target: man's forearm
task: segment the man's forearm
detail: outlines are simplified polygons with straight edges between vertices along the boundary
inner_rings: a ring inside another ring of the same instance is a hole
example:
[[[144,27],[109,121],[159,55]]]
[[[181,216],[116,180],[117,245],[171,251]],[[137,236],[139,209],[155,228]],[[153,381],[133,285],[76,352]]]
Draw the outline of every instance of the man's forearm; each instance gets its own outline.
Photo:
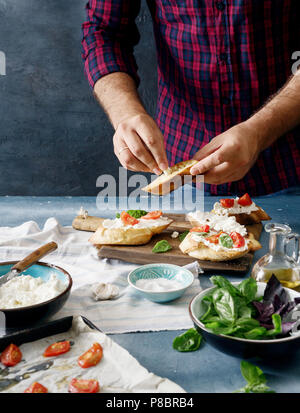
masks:
[[[300,71],[298,71],[278,93],[257,112],[252,117],[246,121],[247,125],[253,128],[256,132],[259,140],[260,150],[264,150],[280,137],[300,124]]]
[[[114,128],[117,129],[119,123],[130,117],[146,112],[140,99],[138,94],[135,82],[127,73],[119,72],[114,72],[103,77],[96,82],[94,89],[94,93],[97,99],[107,114]]]

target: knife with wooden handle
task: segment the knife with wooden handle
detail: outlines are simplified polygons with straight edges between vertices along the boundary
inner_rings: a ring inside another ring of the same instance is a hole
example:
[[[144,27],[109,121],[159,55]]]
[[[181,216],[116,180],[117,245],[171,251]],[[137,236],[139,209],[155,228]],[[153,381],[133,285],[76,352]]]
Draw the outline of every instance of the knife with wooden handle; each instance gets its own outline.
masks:
[[[0,286],[12,279],[16,276],[19,275],[25,270],[34,264],[42,258],[57,249],[58,245],[54,242],[50,242],[40,247],[22,260],[17,263],[12,267],[8,273],[0,277]]]

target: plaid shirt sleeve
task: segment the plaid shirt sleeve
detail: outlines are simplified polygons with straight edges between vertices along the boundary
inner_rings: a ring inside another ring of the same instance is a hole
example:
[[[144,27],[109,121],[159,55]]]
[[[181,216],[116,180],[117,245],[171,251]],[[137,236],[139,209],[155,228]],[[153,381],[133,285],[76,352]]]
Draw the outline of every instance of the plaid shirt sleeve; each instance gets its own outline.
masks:
[[[82,26],[82,57],[84,61],[84,69],[91,88],[94,88],[96,81],[105,75],[114,72],[125,72],[134,78],[137,84],[139,83],[139,78],[137,74],[137,65],[133,53],[133,48],[139,41],[139,33],[135,24],[135,19],[140,9],[140,0],[89,0],[86,6],[87,19]]]

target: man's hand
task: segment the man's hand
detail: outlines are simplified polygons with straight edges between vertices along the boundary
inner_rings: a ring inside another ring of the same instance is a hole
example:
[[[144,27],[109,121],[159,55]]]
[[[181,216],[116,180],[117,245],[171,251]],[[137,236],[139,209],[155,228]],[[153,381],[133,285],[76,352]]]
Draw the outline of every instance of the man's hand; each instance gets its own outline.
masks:
[[[193,158],[200,161],[191,168],[191,175],[204,174],[205,183],[218,185],[242,179],[256,161],[261,150],[259,142],[261,141],[256,130],[248,126],[245,121],[231,128],[225,132],[215,137],[205,146],[196,153]]]
[[[123,167],[135,171],[153,172],[159,174],[164,170],[168,168],[168,163],[164,146],[162,134],[153,118],[148,115],[138,95],[135,82],[128,74],[121,72],[114,72],[99,79],[96,83],[94,89],[94,93],[108,115],[111,122],[115,130],[113,141],[115,154],[118,158]]]
[[[168,163],[164,146],[162,134],[155,122],[146,112],[127,118],[118,124],[113,138],[114,148],[114,152],[123,167],[133,171],[154,172],[155,174],[159,174],[164,170],[168,168]]]

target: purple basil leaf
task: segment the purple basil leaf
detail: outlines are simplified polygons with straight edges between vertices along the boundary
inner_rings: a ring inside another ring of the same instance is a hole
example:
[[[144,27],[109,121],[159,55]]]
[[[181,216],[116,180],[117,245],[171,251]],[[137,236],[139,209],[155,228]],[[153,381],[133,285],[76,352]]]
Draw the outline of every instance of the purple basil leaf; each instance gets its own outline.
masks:
[[[273,304],[275,312],[276,312],[282,308],[285,304],[284,302],[283,304],[279,296],[276,294],[274,297]]]
[[[280,314],[282,318],[282,319],[287,316],[290,311],[294,309],[296,305],[295,302],[290,302],[283,306],[283,307],[279,313],[277,314]]]
[[[263,300],[263,302],[274,303],[275,298],[276,294],[280,299],[282,303],[282,304],[286,304],[288,301],[287,293],[285,291],[283,287],[279,281],[273,273],[267,284],[265,290]]]
[[[255,317],[260,323],[260,325],[268,330],[273,329],[272,314],[280,314],[282,321],[282,332],[279,337],[287,336],[288,334],[296,324],[296,321],[285,321],[284,318],[287,319],[288,314],[300,303],[300,297],[296,297],[293,301],[289,301],[288,295],[283,287],[274,274],[273,274],[269,280],[266,286],[264,294],[263,301],[253,301],[252,303],[257,310],[259,314]]]
[[[274,312],[274,307],[272,303],[256,302],[251,303],[255,306],[259,313],[259,316],[257,317],[258,321],[263,321],[268,322],[266,321],[271,320],[271,317]]]

